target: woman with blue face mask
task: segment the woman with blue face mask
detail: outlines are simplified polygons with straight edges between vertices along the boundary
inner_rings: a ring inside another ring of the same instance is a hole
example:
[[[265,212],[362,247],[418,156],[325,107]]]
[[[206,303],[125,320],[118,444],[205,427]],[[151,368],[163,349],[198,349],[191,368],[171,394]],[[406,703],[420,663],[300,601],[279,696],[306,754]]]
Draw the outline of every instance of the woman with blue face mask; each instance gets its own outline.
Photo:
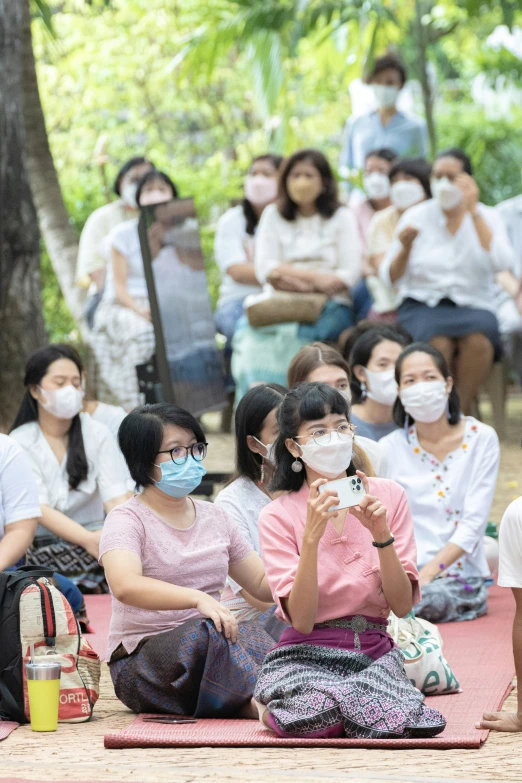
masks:
[[[200,717],[255,717],[257,713],[251,703],[255,677],[263,657],[274,641],[258,622],[237,623],[229,610],[219,602],[228,575],[258,601],[272,602],[261,559],[242,535],[233,520],[213,504],[191,498],[206,473],[203,463],[208,447],[199,422],[186,410],[164,403],[135,408],[121,424],[119,432],[119,444],[139,493],[107,517],[100,545],[100,556],[113,597],[113,604],[107,658],[117,697],[134,712],[188,714]]]

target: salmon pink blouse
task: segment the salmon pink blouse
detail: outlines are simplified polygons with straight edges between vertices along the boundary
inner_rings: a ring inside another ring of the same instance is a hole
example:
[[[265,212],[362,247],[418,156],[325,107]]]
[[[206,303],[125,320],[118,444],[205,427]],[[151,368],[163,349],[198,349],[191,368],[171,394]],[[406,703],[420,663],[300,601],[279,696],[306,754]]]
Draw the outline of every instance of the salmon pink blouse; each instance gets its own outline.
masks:
[[[347,513],[343,531],[340,536],[330,520],[318,547],[318,608],[316,623],[353,615],[387,618],[390,610],[383,593],[380,573],[378,549],[373,547],[371,533],[351,514]],[[306,520],[309,489],[305,482],[301,490],[280,497],[269,504],[260,512],[259,527],[261,550],[268,580],[276,603],[278,616],[289,623],[280,601],[290,595],[297,570]],[[402,564],[412,583],[414,605],[420,598],[412,519],[405,491],[394,481],[369,477],[370,492],[381,500],[387,510],[387,523],[395,538],[395,548]]]

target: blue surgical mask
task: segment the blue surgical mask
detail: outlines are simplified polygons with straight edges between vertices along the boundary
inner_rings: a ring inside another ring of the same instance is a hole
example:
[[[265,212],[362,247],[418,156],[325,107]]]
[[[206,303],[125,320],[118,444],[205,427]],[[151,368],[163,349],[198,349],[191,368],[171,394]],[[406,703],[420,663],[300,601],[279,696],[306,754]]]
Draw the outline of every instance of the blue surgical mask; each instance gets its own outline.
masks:
[[[206,470],[202,464],[190,456],[182,465],[177,465],[171,460],[164,462],[157,466],[161,469],[162,477],[160,481],[155,482],[155,485],[166,494],[174,498],[182,498],[187,496],[197,488],[206,474]]]

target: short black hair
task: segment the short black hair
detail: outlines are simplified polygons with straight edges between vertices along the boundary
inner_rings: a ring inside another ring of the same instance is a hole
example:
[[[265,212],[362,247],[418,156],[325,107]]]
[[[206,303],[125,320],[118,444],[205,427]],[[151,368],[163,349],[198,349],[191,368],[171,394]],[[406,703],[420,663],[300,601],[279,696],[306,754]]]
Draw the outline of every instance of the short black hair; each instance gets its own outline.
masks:
[[[463,171],[472,177],[473,171],[471,160],[467,154],[460,148],[456,147],[452,147],[444,150],[436,154],[436,160],[446,157],[452,157],[460,161],[463,165]]]
[[[173,198],[178,198],[178,190],[176,186],[169,176],[165,172],[153,169],[143,176],[139,181],[136,192],[136,202],[139,207],[140,205],[140,200],[143,188],[148,183],[154,180],[160,180],[166,184],[171,188],[173,194]]]
[[[396,152],[389,148],[378,148],[372,150],[365,155],[365,162],[371,157],[376,157],[384,160],[391,163],[397,160],[398,156]]]
[[[419,181],[425,193],[427,199],[431,199],[432,195],[430,181],[432,168],[431,164],[421,157],[416,158],[401,158],[393,164],[388,176],[391,183],[397,174],[402,173],[415,178]]]
[[[412,354],[417,352],[421,352],[431,356],[437,368],[446,380],[452,376],[448,365],[442,353],[432,345],[428,343],[417,342],[410,345],[401,353],[396,365],[395,375],[397,383],[400,385],[401,372],[404,360]],[[449,414],[448,418],[450,425],[455,425],[460,421],[461,415],[460,401],[455,386],[453,386],[448,399],[448,404]],[[398,427],[408,427],[415,422],[406,412],[399,396],[398,396],[395,403],[393,413],[393,418]]]
[[[392,53],[388,53],[376,59],[366,79],[366,83],[371,83],[379,74],[386,70],[391,69],[397,70],[401,78],[401,86],[403,87],[407,80],[407,73],[406,68],[402,60],[399,56]]]
[[[304,383],[287,393],[278,410],[277,418],[280,429],[280,433],[275,443],[275,457],[276,467],[274,476],[270,486],[271,491],[299,491],[303,485],[306,476],[304,468],[299,472],[294,472],[291,467],[295,459],[286,447],[286,439],[294,439],[301,424],[306,421],[311,421],[322,418],[331,413],[343,415],[349,420],[350,407],[347,398],[336,389],[324,383]],[[347,471],[347,475],[354,475],[356,471],[352,461]]]
[[[393,326],[385,325],[378,325],[362,334],[355,343],[351,352],[350,359],[350,386],[352,397],[352,404],[357,404],[363,401],[363,394],[361,383],[354,373],[355,366],[361,366],[366,367],[376,346],[386,340],[392,341],[403,347],[405,347],[411,343],[411,338],[402,333],[397,331]]]
[[[360,336],[371,330],[384,326],[391,328],[405,339],[407,344],[412,341],[411,335],[398,323],[392,324],[380,324],[368,319],[364,319],[356,323],[358,324],[345,330],[341,334],[338,341],[338,347],[344,359],[349,363],[352,350]]]
[[[197,419],[189,412],[171,403],[159,403],[141,406],[135,409],[126,416],[119,427],[118,438],[119,445],[127,464],[131,476],[138,489],[151,485],[155,482],[151,476],[151,470],[161,446],[165,426],[174,425],[186,430],[193,432],[197,442],[205,442],[205,435]]]
[[[245,197],[241,202],[246,222],[246,231],[249,236],[253,236],[257,227],[259,220],[259,218],[250,201]],[[255,157],[252,161],[250,168],[258,161],[267,161],[271,163],[276,171],[279,171],[283,161],[283,157],[279,155],[267,153]]]
[[[252,388],[243,396],[237,407],[235,414],[236,458],[236,473],[232,480],[239,477],[245,477],[256,483],[260,482],[261,476],[262,456],[251,451],[247,444],[248,435],[258,438],[266,418],[270,412],[279,407],[287,391],[284,387],[278,384],[262,384]]]
[[[298,214],[298,205],[291,200],[287,187],[287,180],[293,168],[302,161],[309,161],[319,172],[323,181],[324,191],[317,197],[316,206],[320,215],[325,218],[331,218],[340,206],[342,206],[338,198],[338,189],[336,180],[329,162],[325,156],[317,149],[304,149],[298,151],[289,157],[283,164],[279,180],[279,194],[277,203],[278,211],[283,218],[289,221],[295,220]]]
[[[147,158],[143,156],[135,156],[124,163],[118,172],[114,182],[113,188],[116,195],[121,196],[121,182],[125,175],[133,168],[138,165],[149,164],[154,168],[154,164]]]

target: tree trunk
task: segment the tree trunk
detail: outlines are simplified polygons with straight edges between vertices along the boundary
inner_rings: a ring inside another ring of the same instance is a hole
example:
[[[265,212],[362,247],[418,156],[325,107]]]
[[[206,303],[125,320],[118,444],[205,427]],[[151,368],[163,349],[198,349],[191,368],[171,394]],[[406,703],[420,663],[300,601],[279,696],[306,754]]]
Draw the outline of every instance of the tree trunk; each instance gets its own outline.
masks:
[[[24,146],[22,72],[22,9],[19,3],[12,0],[0,0],[0,136],[0,368],[0,430],[7,430],[11,424],[19,404],[23,388],[24,365],[28,355],[46,341],[41,304],[39,231],[24,159]]]
[[[78,238],[70,223],[63,200],[59,182],[49,144],[39,92],[32,43],[29,0],[17,0],[23,6],[23,83],[27,165],[31,188],[41,230],[51,262],[66,302],[72,314],[82,330],[82,312],[85,295],[75,282],[78,247]]]
[[[414,32],[414,37],[416,41],[418,54],[418,64],[420,75],[420,79],[428,133],[430,152],[431,159],[434,159],[437,149],[435,124],[433,106],[433,94],[429,78],[427,51],[428,41],[426,31],[422,23],[423,10],[421,0],[415,0],[415,4],[416,18],[413,26]]]

